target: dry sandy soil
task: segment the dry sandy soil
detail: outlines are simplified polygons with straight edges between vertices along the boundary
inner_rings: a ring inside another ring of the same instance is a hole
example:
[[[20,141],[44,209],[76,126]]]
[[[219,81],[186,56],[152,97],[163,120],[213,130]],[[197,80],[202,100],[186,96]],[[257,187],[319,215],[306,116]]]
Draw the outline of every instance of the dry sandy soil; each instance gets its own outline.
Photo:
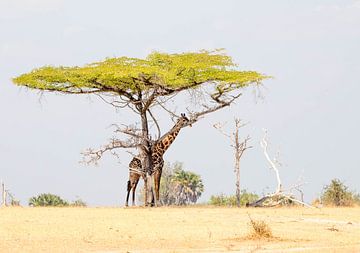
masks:
[[[167,207],[151,208],[19,208],[0,208],[0,252],[161,252],[294,252],[360,252],[360,208],[326,208],[320,209],[298,208],[274,208],[264,209],[197,207],[175,208]],[[248,212],[254,220],[265,220],[271,228],[274,235],[274,239],[252,239],[247,236],[250,228]]]

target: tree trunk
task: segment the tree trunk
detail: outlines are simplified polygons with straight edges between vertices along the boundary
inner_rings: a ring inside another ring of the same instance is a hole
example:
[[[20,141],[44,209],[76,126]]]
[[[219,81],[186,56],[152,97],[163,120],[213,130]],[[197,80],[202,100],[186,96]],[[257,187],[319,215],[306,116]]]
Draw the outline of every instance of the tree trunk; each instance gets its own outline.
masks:
[[[153,166],[152,161],[151,144],[149,138],[149,134],[147,117],[146,112],[141,111],[142,134],[142,145],[140,149],[140,155],[143,168],[145,172],[144,181],[144,188],[145,194],[144,199],[145,199],[144,203],[146,207],[147,206],[149,202],[151,203],[152,201],[149,201],[149,197],[152,195],[151,192],[153,187],[152,178],[150,174],[151,171]]]
[[[240,162],[238,159],[236,162],[236,166],[235,170],[236,174],[236,192],[237,206],[240,207],[241,192],[240,187]]]
[[[239,138],[239,127],[237,121],[236,122],[236,129],[234,138],[235,140],[235,165],[236,183],[236,193],[237,207],[240,207],[240,197],[241,199],[240,193],[241,195],[240,186],[240,161],[242,152],[241,150]]]
[[[1,207],[5,207],[6,205],[6,197],[7,193],[6,195],[5,184],[2,182],[1,181],[2,191],[1,193],[2,199]]]
[[[281,193],[283,190],[278,168],[277,167],[275,164],[275,163],[270,157],[267,150],[268,143],[267,140],[267,130],[264,129],[264,136],[260,143],[263,150],[265,156],[267,160],[270,164],[272,169],[275,171],[277,180],[277,186],[276,193]]]

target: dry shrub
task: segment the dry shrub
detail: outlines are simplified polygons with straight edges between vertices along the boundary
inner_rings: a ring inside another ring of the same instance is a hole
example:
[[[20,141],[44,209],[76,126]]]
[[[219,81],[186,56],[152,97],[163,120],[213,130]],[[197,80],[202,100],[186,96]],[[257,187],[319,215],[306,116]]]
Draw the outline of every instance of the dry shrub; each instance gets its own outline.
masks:
[[[250,224],[251,231],[249,235],[250,238],[256,238],[260,239],[262,238],[266,239],[273,238],[273,236],[272,231],[270,227],[265,221],[261,220],[254,220],[250,217],[249,213],[248,215],[250,220],[249,226]]]

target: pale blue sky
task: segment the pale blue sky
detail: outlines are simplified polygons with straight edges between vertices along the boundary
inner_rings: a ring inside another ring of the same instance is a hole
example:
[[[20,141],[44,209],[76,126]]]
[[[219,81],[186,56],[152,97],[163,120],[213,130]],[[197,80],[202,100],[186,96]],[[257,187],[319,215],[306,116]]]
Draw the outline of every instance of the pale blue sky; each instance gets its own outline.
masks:
[[[358,152],[360,121],[359,111],[360,77],[360,1],[314,1],[140,1],[0,0],[0,113],[1,117],[0,146],[0,179],[4,180],[11,192],[25,204],[30,197],[43,192],[52,192],[70,200],[80,197],[91,205],[124,205],[129,155],[123,152],[120,163],[108,154],[97,167],[80,165],[81,151],[88,147],[98,147],[111,137],[110,123],[137,120],[127,112],[118,113],[94,97],[47,94],[40,100],[37,92],[13,86],[10,78],[42,65],[79,65],[115,56],[143,57],[152,51],[180,52],[204,49],[225,48],[243,70],[254,70],[276,77],[264,83],[264,100],[255,100],[252,89],[248,90],[235,106],[214,114],[198,123],[194,127],[184,129],[165,156],[166,161],[184,161],[185,168],[200,173],[205,185],[204,202],[213,194],[224,193],[228,194],[234,192],[233,156],[227,140],[211,126],[215,123],[228,121],[230,126],[235,116],[251,123],[241,131],[242,136],[251,135],[253,148],[244,155],[241,165],[241,185],[249,190],[260,193],[274,190],[276,182],[259,145],[264,126],[269,131],[271,155],[280,149],[281,174],[284,185],[289,187],[301,175],[307,183],[303,188],[306,200],[311,201],[333,177],[339,178],[352,188],[359,191],[360,159]]]

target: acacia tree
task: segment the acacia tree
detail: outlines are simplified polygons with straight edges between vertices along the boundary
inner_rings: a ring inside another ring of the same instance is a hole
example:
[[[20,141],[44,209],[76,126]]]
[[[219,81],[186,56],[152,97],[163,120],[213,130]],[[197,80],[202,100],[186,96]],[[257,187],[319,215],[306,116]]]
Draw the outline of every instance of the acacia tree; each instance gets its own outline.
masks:
[[[119,138],[114,138],[108,143],[98,149],[88,149],[84,154],[87,162],[97,162],[105,152],[120,148],[138,148],[143,168],[146,172],[145,187],[150,178],[153,167],[151,156],[151,148],[156,142],[160,135],[160,127],[158,123],[158,116],[152,112],[155,107],[162,109],[172,118],[177,117],[178,113],[169,102],[173,101],[178,94],[184,93],[192,98],[187,108],[189,119],[188,125],[193,124],[205,115],[227,107],[242,95],[242,88],[251,85],[259,85],[267,76],[254,71],[240,71],[229,56],[220,50],[172,54],[153,52],[143,59],[125,57],[109,58],[103,61],[93,63],[80,67],[61,67],[45,66],[21,75],[13,79],[14,84],[34,89],[51,92],[58,92],[68,94],[97,94],[105,103],[120,109],[128,108],[139,117],[138,125],[126,125],[122,127],[117,127],[116,132],[126,135],[127,139]],[[150,123],[155,124],[157,131],[157,137],[149,128]]]

